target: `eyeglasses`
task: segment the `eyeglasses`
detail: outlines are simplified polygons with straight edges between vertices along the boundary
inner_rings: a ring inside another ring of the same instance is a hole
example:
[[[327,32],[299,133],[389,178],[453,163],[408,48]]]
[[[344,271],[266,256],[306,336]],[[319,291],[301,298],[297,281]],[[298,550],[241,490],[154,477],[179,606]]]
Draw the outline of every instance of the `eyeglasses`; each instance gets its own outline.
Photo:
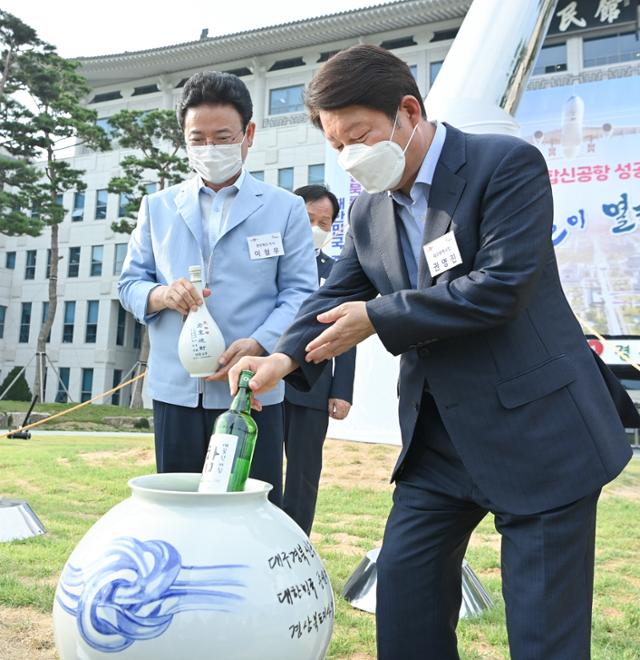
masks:
[[[188,144],[191,146],[203,146],[207,145],[212,146],[217,146],[233,144],[238,142],[237,138],[240,134],[244,136],[244,130],[240,130],[236,135],[231,135],[214,139],[208,139],[204,137],[195,137],[188,140]]]

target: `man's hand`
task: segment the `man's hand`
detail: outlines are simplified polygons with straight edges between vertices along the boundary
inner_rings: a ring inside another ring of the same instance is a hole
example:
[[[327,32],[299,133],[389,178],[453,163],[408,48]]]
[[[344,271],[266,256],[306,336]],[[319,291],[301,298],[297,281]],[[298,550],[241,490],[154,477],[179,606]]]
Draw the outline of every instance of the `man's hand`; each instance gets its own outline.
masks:
[[[147,307],[147,313],[152,313],[168,309],[174,310],[185,316],[191,311],[196,311],[199,306],[203,304],[203,299],[193,283],[185,278],[181,278],[168,285],[162,285],[154,288],[149,296]],[[202,293],[205,298],[212,294],[209,289],[203,289]]]
[[[235,341],[226,349],[219,359],[219,368],[213,375],[206,378],[207,381],[220,381],[225,379],[231,367],[237,363],[242,358],[248,356],[259,356],[264,355],[264,349],[254,338],[243,338]]]
[[[280,353],[275,353],[267,357],[244,357],[234,364],[229,370],[228,377],[231,394],[235,395],[240,374],[244,370],[253,371],[255,375],[248,384],[254,396],[273,389],[286,375],[297,369],[298,364],[287,355]],[[259,401],[252,398],[252,406],[259,411],[262,407]]]
[[[317,316],[318,321],[322,323],[334,323],[331,327],[324,331],[306,346],[307,354],[304,360],[316,363],[333,358],[347,351],[376,332],[368,317],[365,302],[348,302]]]
[[[328,399],[328,411],[330,417],[336,420],[341,420],[345,419],[348,415],[351,407],[350,403],[344,400],[333,398]]]

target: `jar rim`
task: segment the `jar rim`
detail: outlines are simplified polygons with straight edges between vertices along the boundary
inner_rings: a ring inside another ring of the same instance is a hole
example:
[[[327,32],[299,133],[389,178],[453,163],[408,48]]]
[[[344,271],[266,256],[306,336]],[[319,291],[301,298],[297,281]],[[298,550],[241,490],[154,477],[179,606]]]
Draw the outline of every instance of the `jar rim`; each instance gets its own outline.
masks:
[[[254,497],[265,497],[274,486],[266,482],[249,478],[246,482],[244,491],[216,493],[198,492],[198,486],[202,475],[198,473],[158,473],[134,477],[128,481],[128,487],[135,493],[152,496],[155,494],[160,495],[168,495],[202,500],[208,498],[235,500]]]

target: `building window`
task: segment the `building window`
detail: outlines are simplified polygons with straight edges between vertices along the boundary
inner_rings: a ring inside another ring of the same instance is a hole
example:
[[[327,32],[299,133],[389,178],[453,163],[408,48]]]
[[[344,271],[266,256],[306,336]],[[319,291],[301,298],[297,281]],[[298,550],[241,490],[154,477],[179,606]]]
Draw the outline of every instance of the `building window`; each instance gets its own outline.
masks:
[[[134,324],[133,335],[133,349],[140,349],[141,345],[142,335],[142,324],[136,321]]]
[[[417,81],[417,65],[415,64],[411,65],[409,65],[409,67],[411,74],[415,81],[416,79]]]
[[[386,40],[381,43],[379,47],[389,50],[417,45],[412,35],[407,37],[403,37]]]
[[[122,370],[118,369],[114,369],[113,376],[112,387],[115,387],[119,385],[122,379]],[[111,405],[120,405],[120,399],[121,389],[112,394],[111,399]]]
[[[91,257],[90,272],[90,276],[102,276],[103,251],[103,245],[96,245],[91,247]]]
[[[320,56],[317,62],[320,63],[328,61],[329,59],[339,52],[341,51],[337,50],[332,50],[330,51],[324,51],[320,53]]]
[[[252,171],[250,172],[251,176],[252,176],[258,180],[263,181],[264,181],[264,170],[259,170],[261,171]]]
[[[120,99],[123,97],[118,89],[114,91],[96,94],[90,102],[91,103],[98,103],[103,102]]]
[[[70,278],[78,277],[79,273],[80,258],[81,252],[81,248],[76,246],[77,247],[69,247],[69,259],[67,276]]]
[[[96,191],[96,198],[95,219],[105,219],[107,216],[108,192],[106,189],[101,189]]]
[[[56,403],[66,403],[68,399],[67,394],[69,386],[69,379],[70,371],[69,367],[60,367],[58,370],[59,376],[56,395],[55,400]]]
[[[432,86],[436,80],[437,76],[441,69],[444,61],[435,61],[430,63],[430,67],[429,71],[430,75],[430,86]]]
[[[35,279],[36,261],[36,250],[28,250],[26,253],[25,278],[25,280],[31,280]]]
[[[272,89],[270,91],[269,114],[274,115],[303,111],[304,107],[303,95],[304,91],[304,84]]]
[[[56,196],[56,205],[63,207],[63,197],[64,197],[63,193],[58,193]]]
[[[583,57],[584,67],[591,67],[629,61],[640,61],[640,42],[637,40],[635,32],[626,32],[607,36],[591,38],[583,40]]]
[[[32,305],[31,301],[26,303],[22,303],[21,312],[21,319],[19,335],[19,343],[29,343],[30,328],[31,314]]]
[[[42,318],[41,325],[44,325],[47,320],[49,307],[49,302],[47,301],[43,301],[42,306]],[[51,330],[49,330],[49,332],[47,336],[46,341],[48,343],[50,342],[51,334]]]
[[[87,301],[87,313],[85,337],[85,343],[96,343],[99,308],[99,301],[95,300]]]
[[[278,60],[271,65],[268,71],[275,71],[287,69],[305,65],[304,59],[301,57],[296,57],[292,58],[289,58]]]
[[[116,334],[116,345],[120,346],[124,345],[126,325],[126,312],[124,308],[118,303],[118,312]]]
[[[96,126],[101,127],[106,134],[108,138],[111,138],[114,130],[108,118],[98,118],[96,121]]]
[[[11,251],[6,253],[5,267],[8,269],[15,269],[16,259],[16,253],[15,251]]]
[[[293,188],[293,167],[288,168],[282,168],[278,170],[278,185],[283,188],[292,192]]]
[[[82,221],[84,216],[85,196],[84,192],[75,192],[74,195],[73,207],[71,217],[71,221]]]
[[[118,214],[119,218],[128,216],[128,207],[131,203],[130,196],[124,193],[120,193],[119,197]]]
[[[533,75],[538,75],[559,72],[567,70],[567,53],[566,42],[560,44],[543,46],[540,51],[533,70]]]
[[[315,164],[308,166],[308,184],[324,184],[324,164]]]
[[[155,93],[159,91],[157,84],[148,84],[144,85],[135,87],[132,96],[137,96],[144,95],[152,93]]]
[[[120,275],[122,271],[125,258],[126,257],[128,244],[126,243],[120,243],[115,245],[114,258],[113,275]]]
[[[93,368],[82,368],[81,389],[81,394],[80,398],[81,402],[87,401],[92,398],[93,375]]]
[[[50,279],[51,263],[51,249],[47,249],[47,254],[46,275],[46,279]]]
[[[145,190],[147,195],[148,195],[152,194],[158,190],[158,184],[155,182],[151,182],[146,184],[145,185]]]
[[[433,36],[430,41],[433,43],[434,42],[446,41],[455,39],[457,35],[459,28],[453,28],[439,31],[435,31]]]
[[[75,301],[66,301],[64,305],[63,326],[62,343],[72,343],[73,341],[75,314],[76,305]]]
[[[4,338],[4,329],[6,317],[6,313],[7,307],[2,305],[0,305],[0,339]]]

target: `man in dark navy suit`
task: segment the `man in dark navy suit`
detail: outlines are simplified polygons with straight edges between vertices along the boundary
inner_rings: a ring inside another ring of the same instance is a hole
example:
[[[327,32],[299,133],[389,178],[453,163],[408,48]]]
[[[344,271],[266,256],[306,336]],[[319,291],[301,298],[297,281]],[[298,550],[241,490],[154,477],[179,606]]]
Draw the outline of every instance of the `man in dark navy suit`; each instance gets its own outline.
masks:
[[[286,478],[283,505],[284,511],[309,535],[313,524],[322,465],[322,451],[330,417],[337,420],[345,419],[349,412],[352,401],[356,351],[355,347],[333,360],[326,363],[321,374],[309,392],[302,392],[289,385],[285,386],[285,448],[287,459]],[[329,276],[335,260],[323,252],[323,248],[331,238],[332,225],[340,210],[338,199],[324,185],[307,185],[293,191],[304,199],[312,229],[320,287]]]
[[[340,155],[337,161],[367,189],[353,204],[345,247],[327,282],[303,304],[296,319],[268,358],[244,358],[231,374],[232,389],[239,369],[250,368],[257,372],[250,385],[258,396],[287,375],[289,384],[307,390],[321,373],[323,361],[341,354],[375,332],[390,353],[401,356],[399,413],[403,446],[392,476],[397,485],[378,563],[377,634],[379,660],[457,660],[456,626],[461,600],[461,564],[472,531],[490,511],[502,536],[502,580],[511,655],[515,660],[584,660],[590,658],[590,646],[596,507],[601,487],[620,473],[632,454],[623,426],[638,426],[640,419],[620,384],[589,347],[562,291],[552,240],[553,204],[546,162],[536,147],[510,136],[466,134],[449,125],[428,122],[418,88],[406,63],[383,49],[362,44],[336,54],[315,74],[305,100],[312,120]]]

